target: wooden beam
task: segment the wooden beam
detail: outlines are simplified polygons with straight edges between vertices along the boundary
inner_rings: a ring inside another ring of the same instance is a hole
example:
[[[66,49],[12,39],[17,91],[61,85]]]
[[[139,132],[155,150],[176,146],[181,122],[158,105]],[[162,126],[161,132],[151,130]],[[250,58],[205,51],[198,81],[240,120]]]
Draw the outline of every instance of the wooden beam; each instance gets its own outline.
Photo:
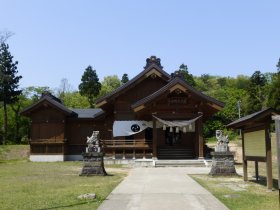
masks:
[[[159,76],[157,77],[162,77],[162,74],[155,69],[153,69],[144,75],[147,77],[148,77],[154,74],[155,75]]]
[[[272,190],[273,185],[272,170],[272,162],[271,145],[271,141],[269,131],[269,123],[268,123],[265,130],[265,134],[266,150],[266,158],[267,158],[266,162],[267,178],[267,188],[270,190]]]
[[[207,103],[207,104],[215,109],[220,111],[221,109],[222,111],[223,107],[221,107],[213,103]]]
[[[185,92],[187,89],[181,85],[179,84],[177,84],[169,89],[171,93],[172,92],[175,91],[177,89],[179,89],[183,92]]]
[[[243,129],[241,133],[242,135],[242,152],[243,168],[243,177],[244,181],[248,181],[248,176],[247,165],[247,161],[245,157],[246,157],[244,146],[244,131]]]
[[[139,106],[133,109],[135,113],[136,112],[137,112],[145,108],[145,105],[140,105],[142,106]]]
[[[156,120],[153,116],[153,159],[157,159],[157,131],[156,124]]]
[[[258,161],[255,161],[255,173],[256,181],[259,181],[259,174]]]
[[[277,157],[278,173],[278,197],[279,207],[280,205],[280,115],[276,115],[278,116],[272,116],[272,119],[275,120],[275,128],[276,136],[277,152]]]
[[[202,117],[197,120],[198,121],[197,125],[198,124],[197,128],[198,136],[198,144],[199,154],[199,158],[204,158],[204,148],[203,133],[203,126]]]
[[[95,107],[99,107],[107,103],[107,102],[108,101],[104,100],[102,101],[95,105],[97,106]]]

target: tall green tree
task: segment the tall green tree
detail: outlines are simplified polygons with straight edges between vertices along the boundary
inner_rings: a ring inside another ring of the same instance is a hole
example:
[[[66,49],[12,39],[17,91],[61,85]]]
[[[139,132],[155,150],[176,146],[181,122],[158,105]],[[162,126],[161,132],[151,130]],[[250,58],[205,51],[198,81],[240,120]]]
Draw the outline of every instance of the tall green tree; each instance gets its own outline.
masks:
[[[102,84],[102,86],[100,92],[99,97],[103,96],[111,92],[119,87],[120,87],[121,83],[121,82],[117,75],[112,75],[114,76],[108,76],[104,77],[104,78],[101,84]]]
[[[79,86],[79,90],[81,95],[87,97],[91,108],[92,108],[96,105],[94,105],[94,100],[96,96],[98,96],[101,89],[101,84],[99,81],[98,74],[97,76],[96,70],[93,70],[91,66],[88,66],[85,70],[84,74],[82,75],[81,82]]]
[[[279,60],[276,66],[277,68],[277,73],[273,75],[271,86],[270,84],[268,99],[268,106],[269,106],[279,111],[280,111],[280,57]]]
[[[4,145],[7,137],[8,124],[7,105],[12,104],[13,104],[18,101],[18,97],[21,93],[22,91],[18,89],[19,85],[19,80],[23,77],[21,76],[17,76],[18,71],[17,68],[18,63],[17,61],[13,62],[13,57],[9,51],[9,47],[7,43],[2,42],[0,46],[0,101],[3,102],[4,116],[4,137],[2,141]]]
[[[126,74],[123,74],[121,81],[122,84],[124,84],[129,81],[128,74],[124,73]]]
[[[276,65],[278,73],[280,73],[280,57],[277,64],[278,65]]]
[[[266,98],[266,93],[265,89],[267,82],[265,75],[263,74],[259,71],[255,71],[251,77],[250,76],[249,84],[247,90],[247,97],[248,95],[247,102],[247,113],[245,114],[250,114],[261,110],[265,105]]]
[[[74,108],[89,108],[90,106],[90,105],[86,96],[80,96],[82,95],[78,92],[80,91],[74,91],[72,92],[66,92],[64,95],[63,101],[65,106],[67,107]]]
[[[196,87],[195,79],[194,81],[193,75],[188,72],[188,68],[187,65],[183,64],[181,64],[179,68],[179,73],[181,73],[186,82],[190,85],[194,87],[195,85]]]

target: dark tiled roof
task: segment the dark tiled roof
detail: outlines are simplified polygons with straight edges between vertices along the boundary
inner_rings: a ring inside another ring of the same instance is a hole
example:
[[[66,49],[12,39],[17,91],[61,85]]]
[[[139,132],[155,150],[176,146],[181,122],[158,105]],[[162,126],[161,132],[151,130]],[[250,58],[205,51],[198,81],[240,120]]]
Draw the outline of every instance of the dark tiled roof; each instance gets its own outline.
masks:
[[[143,71],[133,78],[126,83],[122,85],[121,86],[110,93],[96,100],[96,105],[104,100],[112,98],[116,95],[122,91],[123,91],[128,88],[131,88],[132,86],[137,84],[136,82],[147,73],[153,69],[155,69],[163,75],[166,79],[167,82],[170,78],[170,75],[162,69],[162,68],[155,64],[151,64],[148,68],[144,69]]]
[[[274,109],[270,108],[266,108],[266,109],[259,111],[243,117],[234,121],[226,126],[226,127],[231,128],[238,128],[246,124],[247,123],[257,120],[261,118],[263,118],[267,116],[276,114],[277,113]]]
[[[102,109],[98,108],[94,109],[72,109],[73,112],[77,113],[79,119],[80,118],[94,118],[104,113],[104,111]]]
[[[191,92],[196,95],[204,99],[221,107],[224,107],[224,103],[221,102],[215,99],[200,92],[191,86],[187,84],[187,82],[179,77],[174,77],[168,84],[161,88],[157,91],[146,97],[132,104],[132,108],[135,108],[142,105],[143,104],[147,103],[156,98],[168,90],[168,89],[177,84],[180,84],[185,87]]]
[[[28,115],[32,109],[36,108],[38,105],[44,101],[47,101],[55,107],[59,109],[67,115],[70,115],[75,114],[74,112],[66,107],[61,103],[57,100],[54,99],[51,95],[47,94],[45,95],[43,95],[39,101],[24,109],[21,113],[23,115]]]

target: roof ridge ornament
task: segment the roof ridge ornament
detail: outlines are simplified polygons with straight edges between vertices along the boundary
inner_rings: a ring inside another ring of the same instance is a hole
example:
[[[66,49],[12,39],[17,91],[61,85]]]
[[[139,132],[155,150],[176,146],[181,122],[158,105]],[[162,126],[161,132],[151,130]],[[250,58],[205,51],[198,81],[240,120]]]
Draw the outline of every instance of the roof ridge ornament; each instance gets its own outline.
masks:
[[[44,90],[41,95],[41,99],[45,97],[46,96],[50,97],[51,98],[57,102],[61,104],[63,104],[62,100],[54,96],[50,91],[46,90]]]
[[[171,73],[171,79],[173,79],[177,77],[178,78],[185,80],[183,75],[181,71],[179,70],[178,70],[173,73]]]
[[[157,56],[151,56],[151,57],[146,59],[146,66],[143,68],[146,69],[153,64],[157,65],[160,69],[164,69],[163,68],[161,65],[161,59],[156,57]]]

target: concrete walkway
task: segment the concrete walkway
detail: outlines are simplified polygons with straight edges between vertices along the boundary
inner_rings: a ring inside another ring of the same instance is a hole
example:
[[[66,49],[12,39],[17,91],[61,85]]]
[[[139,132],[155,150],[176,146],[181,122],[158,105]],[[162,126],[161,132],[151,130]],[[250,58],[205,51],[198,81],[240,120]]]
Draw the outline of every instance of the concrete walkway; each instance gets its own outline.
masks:
[[[135,168],[131,170],[129,174],[112,192],[97,210],[189,210],[194,209],[201,210],[199,209],[223,210],[228,208],[226,207],[211,194],[192,179],[186,174],[205,174],[209,172],[210,168],[194,167],[168,167],[164,168]]]

